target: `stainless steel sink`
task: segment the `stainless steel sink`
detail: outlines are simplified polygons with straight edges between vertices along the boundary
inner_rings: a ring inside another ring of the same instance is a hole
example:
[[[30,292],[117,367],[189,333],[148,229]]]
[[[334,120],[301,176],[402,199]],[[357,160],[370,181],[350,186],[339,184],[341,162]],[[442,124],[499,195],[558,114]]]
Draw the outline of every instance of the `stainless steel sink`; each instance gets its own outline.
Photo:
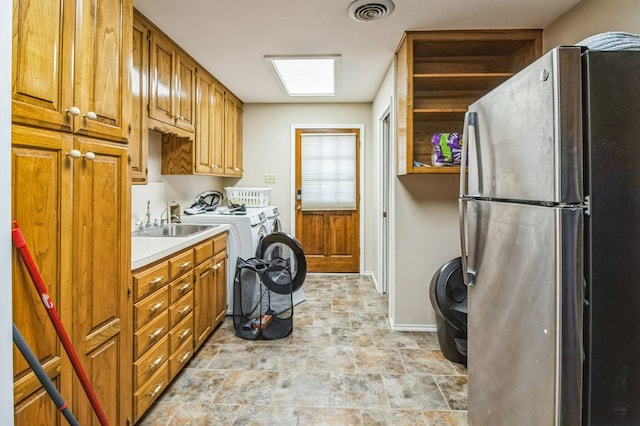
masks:
[[[134,233],[133,236],[144,237],[184,237],[193,235],[204,231],[213,229],[221,225],[210,225],[188,224],[168,224],[161,226],[143,230]]]

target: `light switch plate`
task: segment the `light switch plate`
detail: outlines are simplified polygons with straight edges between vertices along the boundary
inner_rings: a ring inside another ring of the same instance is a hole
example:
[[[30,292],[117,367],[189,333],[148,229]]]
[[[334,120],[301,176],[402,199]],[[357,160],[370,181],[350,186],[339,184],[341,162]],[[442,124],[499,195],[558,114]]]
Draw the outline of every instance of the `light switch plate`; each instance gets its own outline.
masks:
[[[275,174],[265,174],[264,177],[264,183],[276,183],[277,181],[277,175]]]

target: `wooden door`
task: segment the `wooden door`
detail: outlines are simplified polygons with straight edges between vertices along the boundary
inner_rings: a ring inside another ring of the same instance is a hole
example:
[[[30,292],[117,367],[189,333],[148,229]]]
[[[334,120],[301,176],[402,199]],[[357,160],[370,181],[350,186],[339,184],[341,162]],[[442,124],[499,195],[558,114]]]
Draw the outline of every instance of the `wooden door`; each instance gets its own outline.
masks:
[[[197,84],[196,97],[197,102],[196,107],[196,119],[197,125],[195,129],[195,144],[194,173],[199,174],[210,174],[213,168],[212,151],[213,134],[214,134],[213,110],[215,106],[214,83],[212,78],[206,73],[200,72],[196,80]]]
[[[151,36],[150,69],[149,116],[152,118],[167,124],[174,125],[175,121],[174,106],[177,82],[175,78],[175,65],[177,53],[171,41],[156,31],[152,31]]]
[[[195,268],[194,291],[195,302],[194,315],[194,329],[195,349],[197,350],[205,341],[212,330],[212,322],[214,302],[214,292],[215,280],[213,266],[213,259],[211,258]]]
[[[129,136],[130,175],[132,183],[141,184],[147,184],[148,168],[148,137],[149,133],[147,125],[148,85],[149,79],[148,75],[149,63],[149,29],[145,22],[136,15],[133,22],[132,45],[132,65],[130,73],[132,103],[131,118],[131,130]]]
[[[300,241],[305,253],[309,272],[359,272],[360,235],[359,210],[359,156],[360,134],[359,129],[296,129],[296,193],[302,196],[296,196],[295,236]],[[355,170],[355,201],[354,208],[330,210],[326,209],[316,210],[304,207],[302,198],[303,184],[303,138],[305,134],[341,135],[345,134],[354,135],[355,139],[353,158]]]
[[[27,2],[18,0],[13,0],[12,84],[12,116],[13,122],[72,132],[72,117],[65,111],[74,106],[72,85],[73,77],[73,47],[75,20],[75,1],[65,0],[36,0]]]
[[[224,135],[225,143],[225,175],[234,176],[242,176],[242,114],[242,110],[239,101],[227,93],[225,96],[225,110],[224,114],[225,126],[225,131]]]
[[[212,163],[211,170],[212,174],[223,175],[225,171],[225,157],[224,122],[224,111],[225,107],[224,100],[225,96],[224,91],[219,84],[215,84],[213,88],[213,95],[214,101],[213,110],[211,111],[211,124],[213,133],[211,136],[211,159]]]
[[[126,424],[131,412],[132,396],[131,344],[132,334],[130,313],[133,308],[128,289],[130,270],[130,216],[128,212],[129,188],[127,157],[126,147],[77,136],[75,146],[84,156],[89,152],[96,154],[93,160],[88,157],[73,160],[73,254],[68,260],[73,267],[73,341],[85,371],[110,422],[114,424]],[[97,424],[97,420],[80,384],[76,381],[74,387],[74,403],[72,410],[82,425]]]
[[[68,332],[73,324],[68,303],[72,289],[70,264],[71,246],[70,228],[71,214],[71,161],[64,155],[71,150],[72,138],[70,134],[24,127],[12,126],[12,216],[19,224],[31,254],[36,264],[55,307]],[[12,265],[12,293],[13,321],[58,389],[69,398],[71,392],[71,367],[45,309],[21,259],[14,250]],[[66,423],[15,346],[13,350],[15,426],[30,426],[36,424],[62,425]]]
[[[196,77],[197,73],[196,64],[191,59],[184,55],[180,54],[177,57],[176,63],[177,93],[175,97],[175,126],[191,132],[194,132],[196,104]]]
[[[89,135],[121,142],[127,142],[130,113],[130,96],[129,75],[132,35],[132,0],[78,0],[78,16],[82,17],[82,21],[76,22],[76,35],[74,55],[74,94],[75,104],[80,108],[81,114],[74,117],[74,131],[80,134]]]
[[[227,310],[227,252],[223,251],[215,256],[213,261],[215,266],[215,277],[213,314],[213,327],[214,327],[223,320],[226,314]]]

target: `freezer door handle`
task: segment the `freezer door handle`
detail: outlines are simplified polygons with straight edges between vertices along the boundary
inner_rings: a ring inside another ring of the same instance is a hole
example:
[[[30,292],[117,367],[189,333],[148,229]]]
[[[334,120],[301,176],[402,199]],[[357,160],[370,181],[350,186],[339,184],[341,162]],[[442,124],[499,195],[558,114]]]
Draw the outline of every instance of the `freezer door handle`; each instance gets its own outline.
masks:
[[[466,223],[467,200],[463,198],[459,198],[459,209],[460,231],[461,262],[463,272],[463,276],[464,284],[468,286],[473,286],[475,283],[475,273],[468,269],[467,247],[466,240],[467,235],[466,228]]]
[[[467,111],[465,115],[463,127],[462,150],[461,158],[460,177],[460,187],[459,194],[461,198],[467,196],[467,183],[466,172],[468,156],[468,146],[470,142],[470,137],[471,133],[469,128],[473,126],[474,143],[477,143],[477,139],[475,134],[477,119],[477,112]]]

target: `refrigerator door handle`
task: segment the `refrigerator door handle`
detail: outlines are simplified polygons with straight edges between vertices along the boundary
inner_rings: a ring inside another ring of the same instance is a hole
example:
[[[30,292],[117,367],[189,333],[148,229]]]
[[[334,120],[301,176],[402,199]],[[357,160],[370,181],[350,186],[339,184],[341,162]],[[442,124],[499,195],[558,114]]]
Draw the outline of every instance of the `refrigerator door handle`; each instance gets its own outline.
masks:
[[[469,270],[468,265],[466,236],[467,236],[466,227],[467,219],[466,221],[467,202],[469,201],[461,197],[459,200],[459,209],[460,231],[461,262],[463,273],[463,281],[466,286],[471,286],[475,285],[475,273]]]
[[[468,150],[467,145],[468,139],[468,135],[469,115],[472,114],[469,110],[465,114],[463,127],[462,148],[461,158],[460,173],[460,184],[459,195],[461,199],[466,195],[466,178],[467,156]],[[461,222],[461,231],[463,226]],[[463,255],[464,258],[464,252]]]

